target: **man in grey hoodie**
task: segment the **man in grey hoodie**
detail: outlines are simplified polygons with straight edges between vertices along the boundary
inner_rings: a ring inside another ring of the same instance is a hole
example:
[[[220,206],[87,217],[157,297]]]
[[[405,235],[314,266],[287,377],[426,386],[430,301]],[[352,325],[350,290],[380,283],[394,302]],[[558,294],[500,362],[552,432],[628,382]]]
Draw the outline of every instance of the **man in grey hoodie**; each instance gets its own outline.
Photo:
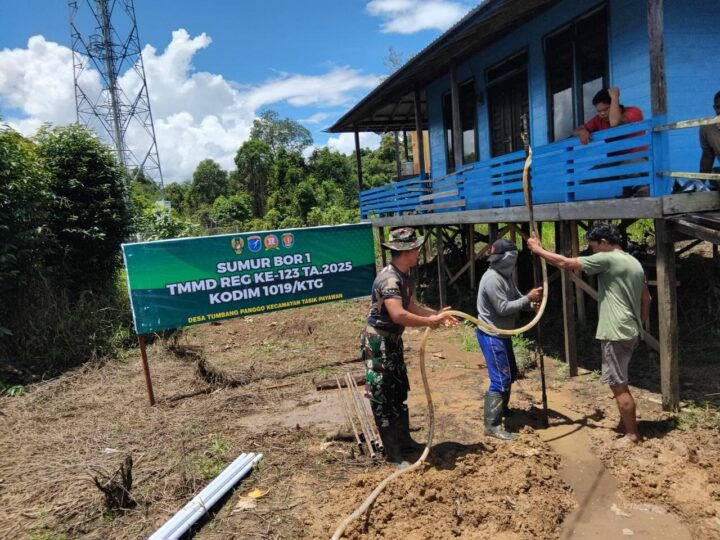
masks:
[[[488,259],[490,266],[480,280],[477,299],[478,319],[487,324],[499,329],[512,329],[516,327],[517,316],[521,310],[531,311],[542,298],[542,287],[534,288],[524,296],[520,293],[514,281],[512,273],[517,261],[518,253],[516,245],[505,239],[494,241]],[[484,425],[485,435],[504,440],[515,440],[517,435],[505,431],[502,425],[502,418],[507,414],[512,382],[517,379],[517,368],[511,338],[507,336],[500,336],[478,328],[476,332],[479,344],[485,358],[490,384],[484,400]]]

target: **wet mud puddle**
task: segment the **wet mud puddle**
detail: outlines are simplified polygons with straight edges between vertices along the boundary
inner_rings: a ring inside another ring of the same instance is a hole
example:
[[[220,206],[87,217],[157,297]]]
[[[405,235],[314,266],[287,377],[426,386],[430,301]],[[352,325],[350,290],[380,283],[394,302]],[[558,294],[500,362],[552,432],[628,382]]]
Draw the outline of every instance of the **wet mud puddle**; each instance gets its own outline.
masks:
[[[691,534],[678,518],[661,507],[648,504],[628,504],[619,497],[617,482],[593,453],[586,433],[588,429],[581,415],[563,406],[563,396],[549,391],[550,427],[539,432],[542,440],[548,444],[563,457],[565,465],[560,471],[561,476],[573,488],[578,507],[566,518],[560,538],[577,540],[601,538],[608,539],[632,537],[638,539],[672,538],[676,540],[692,539]]]

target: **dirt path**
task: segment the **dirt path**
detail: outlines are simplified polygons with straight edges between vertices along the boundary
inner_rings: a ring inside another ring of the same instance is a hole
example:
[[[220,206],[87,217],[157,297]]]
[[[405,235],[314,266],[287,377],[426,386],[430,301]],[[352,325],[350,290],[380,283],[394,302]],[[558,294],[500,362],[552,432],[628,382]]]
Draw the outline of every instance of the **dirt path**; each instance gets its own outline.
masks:
[[[586,434],[587,422],[583,416],[565,407],[568,397],[565,393],[549,392],[548,398],[552,414],[549,427],[538,432],[541,439],[563,458],[561,476],[573,489],[573,496],[578,504],[574,511],[567,516],[560,535],[560,539],[588,540],[599,538],[619,538],[623,536],[631,536],[640,540],[654,540],[660,538],[671,538],[675,540],[688,540],[692,538],[690,531],[680,522],[679,518],[658,505],[623,502],[618,484],[601,461],[592,451],[591,443]],[[540,393],[531,393],[536,400],[540,400]]]

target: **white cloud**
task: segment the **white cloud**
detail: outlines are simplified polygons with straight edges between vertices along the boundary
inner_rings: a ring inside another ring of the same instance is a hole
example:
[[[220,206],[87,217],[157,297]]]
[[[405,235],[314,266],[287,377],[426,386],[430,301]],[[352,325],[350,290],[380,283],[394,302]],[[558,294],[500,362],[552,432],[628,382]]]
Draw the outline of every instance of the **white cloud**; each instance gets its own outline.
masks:
[[[371,0],[367,5],[367,10],[370,15],[381,17],[384,21],[381,26],[381,31],[385,33],[392,33],[409,34],[431,29],[444,31],[463,17],[469,11],[469,6],[465,3],[449,0]]]
[[[304,124],[313,125],[319,124],[323,122],[334,115],[326,112],[319,112],[314,114],[307,118],[301,119],[298,121]]]
[[[347,155],[352,154],[355,150],[355,144],[354,133],[341,133],[336,137],[330,137],[328,140],[327,145],[330,149],[335,150]],[[379,147],[381,137],[375,133],[369,132],[361,132],[359,135],[359,141],[361,148],[366,148],[375,149]]]
[[[350,104],[362,93],[377,85],[380,78],[346,66],[336,66],[319,75],[280,73],[258,85],[239,84],[218,74],[194,71],[192,62],[195,54],[211,45],[212,39],[204,33],[193,37],[182,29],[173,32],[171,41],[162,52],[149,44],[143,49],[143,57],[161,163],[166,181],[179,181],[189,178],[201,159],[212,158],[229,170],[234,167],[233,158],[239,146],[248,138],[253,119],[259,109],[281,102],[296,106],[315,106],[319,108]],[[44,122],[62,125],[76,120],[71,51],[67,47],[47,41],[43,36],[33,36],[28,42],[27,48],[0,50],[0,103],[4,108],[22,111],[22,116],[4,118],[6,122],[22,133],[30,135]],[[149,139],[140,125],[128,128],[126,140],[136,155],[144,155],[149,147]],[[83,73],[82,85],[92,97],[99,95],[101,89],[100,76],[96,71],[89,69]],[[132,68],[120,77],[119,84],[129,96],[137,95],[140,81]],[[307,123],[318,123],[331,116],[322,111],[310,116]]]

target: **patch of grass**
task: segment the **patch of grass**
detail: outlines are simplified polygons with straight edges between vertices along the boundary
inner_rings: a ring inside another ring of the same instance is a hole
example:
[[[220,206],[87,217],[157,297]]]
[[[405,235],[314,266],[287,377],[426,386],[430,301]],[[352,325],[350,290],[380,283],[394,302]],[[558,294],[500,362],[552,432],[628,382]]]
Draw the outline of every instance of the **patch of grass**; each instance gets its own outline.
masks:
[[[331,372],[330,368],[327,366],[321,366],[316,370],[317,378],[321,380],[325,380],[330,378]]]
[[[227,465],[227,461],[226,457],[231,449],[230,445],[217,436],[213,436],[211,443],[210,449],[200,454],[190,455],[183,465],[185,475],[195,477],[199,476],[205,479],[210,480],[218,476],[224,470]]]
[[[535,358],[534,349],[535,343],[530,339],[520,335],[516,335],[511,338],[512,340],[513,350],[515,354],[517,367],[521,375],[523,375],[531,369],[535,368],[537,364]]]
[[[691,401],[686,407],[682,408],[678,416],[678,426],[683,429],[705,428],[706,429],[720,429],[720,410],[706,401],[700,404]]]
[[[552,360],[556,368],[556,374],[558,380],[565,380],[569,378],[569,365],[561,359],[552,357]]]
[[[470,323],[466,321],[461,329],[460,346],[462,349],[468,352],[479,352],[480,349],[475,332],[475,326]]]
[[[329,464],[334,462],[338,460],[337,456],[325,450],[321,456],[317,459],[316,464],[321,466]]]
[[[24,394],[26,390],[24,386],[20,385],[15,385],[7,384],[0,380],[0,396],[5,395],[13,397],[20,396]]]
[[[222,439],[218,437],[214,437],[212,442],[211,449],[214,455],[223,458],[227,455],[230,450],[230,445],[222,440]]]

